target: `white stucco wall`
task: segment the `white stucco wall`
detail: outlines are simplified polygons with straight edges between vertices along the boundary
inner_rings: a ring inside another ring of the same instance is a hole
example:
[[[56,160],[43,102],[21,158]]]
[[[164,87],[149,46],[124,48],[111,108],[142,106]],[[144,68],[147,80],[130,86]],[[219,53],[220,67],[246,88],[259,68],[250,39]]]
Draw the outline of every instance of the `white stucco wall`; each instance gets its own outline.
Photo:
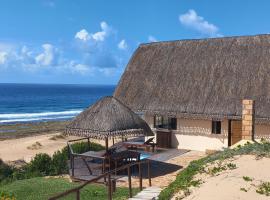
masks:
[[[204,136],[193,136],[189,135],[173,134],[172,137],[172,141],[174,141],[173,147],[176,148],[181,149],[185,149],[201,151],[210,150],[222,150],[222,149],[227,147],[228,141],[227,139],[212,138]]]
[[[172,148],[185,149],[203,151],[208,150],[206,149],[213,150],[220,150],[223,148],[228,147],[228,141],[227,137],[228,131],[228,120],[223,120],[221,124],[222,134],[223,135],[227,134],[225,139],[219,135],[212,135],[212,120],[196,120],[177,118],[177,130],[172,132],[171,144]],[[145,115],[145,119],[149,126],[153,129],[154,123],[153,116],[149,115]]]
[[[181,118],[177,120],[177,122],[178,130],[173,133],[172,136],[172,147],[180,149],[186,149],[204,151],[207,149],[214,150],[220,150],[228,146],[228,140],[221,137],[217,138],[212,135],[212,121],[210,120],[199,120],[181,119]],[[228,121],[224,119],[221,123],[221,130],[222,134],[227,134],[228,132]]]

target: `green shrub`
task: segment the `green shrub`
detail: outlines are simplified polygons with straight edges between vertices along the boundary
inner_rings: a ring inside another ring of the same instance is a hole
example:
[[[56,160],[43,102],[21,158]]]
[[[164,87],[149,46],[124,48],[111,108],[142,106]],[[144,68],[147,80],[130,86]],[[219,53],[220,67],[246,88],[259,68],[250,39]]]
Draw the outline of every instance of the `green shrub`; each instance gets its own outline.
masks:
[[[52,168],[52,174],[50,175],[55,175],[64,174],[68,173],[68,156],[66,152],[64,151],[58,151],[54,153],[52,157],[52,165],[51,170]]]
[[[36,156],[31,161],[28,165],[27,168],[31,173],[43,176],[50,175],[52,171],[52,161],[51,157],[48,154],[42,153],[38,154],[36,154]]]
[[[0,182],[7,178],[10,178],[12,175],[14,171],[14,169],[10,166],[5,163],[0,159]]]
[[[253,178],[251,178],[247,176],[243,176],[243,180],[247,181],[248,182],[253,181]]]
[[[90,149],[88,143],[89,142],[78,142],[76,143],[71,144],[71,146],[73,150],[74,153],[78,153],[78,154],[86,152],[91,150],[92,151],[98,151],[106,149],[101,145],[96,143],[90,142]],[[62,151],[68,152],[68,150],[66,146]]]
[[[259,185],[258,190],[257,188],[256,192],[263,195],[270,196],[270,182],[263,182],[263,183]]]
[[[6,164],[0,159],[0,183],[2,184],[16,180],[28,179],[29,178],[44,176],[56,175],[67,174],[68,172],[68,148],[64,147],[61,151],[56,151],[51,158],[48,154],[43,153],[37,154],[31,161],[31,162],[20,168],[16,169],[11,167]],[[79,142],[72,144],[72,146],[74,153],[83,153],[90,150],[92,151],[99,151],[105,149],[102,145],[94,143],[90,143],[90,149],[87,142]]]

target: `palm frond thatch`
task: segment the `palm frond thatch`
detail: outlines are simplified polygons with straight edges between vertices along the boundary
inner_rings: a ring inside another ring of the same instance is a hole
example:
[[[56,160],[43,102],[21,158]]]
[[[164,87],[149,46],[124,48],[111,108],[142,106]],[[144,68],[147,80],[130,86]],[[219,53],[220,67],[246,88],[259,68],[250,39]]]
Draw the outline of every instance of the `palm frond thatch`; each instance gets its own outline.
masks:
[[[191,40],[185,40],[166,42],[160,42],[140,45],[130,60],[114,94],[114,96],[129,107],[134,111],[142,111],[152,113],[156,113],[198,118],[227,118],[234,119],[241,118],[242,106],[242,99],[251,99],[255,100],[256,121],[270,121],[270,35],[259,35],[255,36],[249,36]]]
[[[153,135],[152,131],[145,121],[143,120],[135,113],[115,98],[113,97],[105,97],[103,98],[81,113],[67,126],[66,130],[66,134],[73,135],[89,137],[101,139],[123,136]]]

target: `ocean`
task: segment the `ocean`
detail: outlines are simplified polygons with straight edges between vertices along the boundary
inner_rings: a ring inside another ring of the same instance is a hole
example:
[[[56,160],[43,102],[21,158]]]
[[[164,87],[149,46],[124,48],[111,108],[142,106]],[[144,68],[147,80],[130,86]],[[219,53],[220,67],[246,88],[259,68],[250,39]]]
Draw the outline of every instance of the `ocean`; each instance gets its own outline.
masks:
[[[72,118],[79,114],[83,110],[94,103],[101,98],[105,96],[110,96],[114,93],[115,86],[111,85],[110,86],[90,85],[79,85],[57,84],[6,84],[0,83],[0,124],[33,122],[48,121],[67,120]]]

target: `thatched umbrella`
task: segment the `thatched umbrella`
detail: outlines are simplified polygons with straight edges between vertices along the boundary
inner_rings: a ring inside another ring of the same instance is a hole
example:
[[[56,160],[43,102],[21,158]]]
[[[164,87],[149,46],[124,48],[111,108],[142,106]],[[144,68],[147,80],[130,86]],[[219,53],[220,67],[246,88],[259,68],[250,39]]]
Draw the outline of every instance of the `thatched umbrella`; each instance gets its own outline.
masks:
[[[108,138],[121,137],[126,137],[139,136],[144,135],[149,136],[153,135],[152,131],[145,121],[141,118],[129,108],[122,103],[114,97],[104,97],[90,107],[85,110],[76,117],[66,128],[66,134],[71,135],[81,136],[99,139],[104,139],[106,144],[106,150],[108,150]]]

